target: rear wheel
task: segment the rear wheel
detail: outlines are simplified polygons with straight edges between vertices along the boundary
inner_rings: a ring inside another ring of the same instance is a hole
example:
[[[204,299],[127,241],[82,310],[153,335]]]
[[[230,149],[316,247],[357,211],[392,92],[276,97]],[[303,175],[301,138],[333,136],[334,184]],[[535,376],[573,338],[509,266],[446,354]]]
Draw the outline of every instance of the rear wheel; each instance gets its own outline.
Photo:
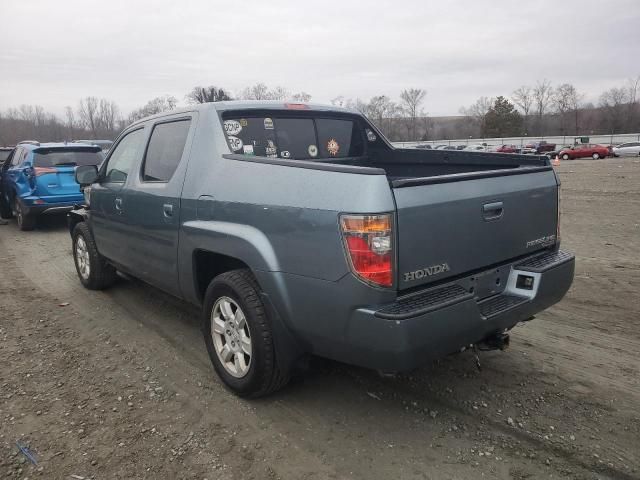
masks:
[[[80,222],[74,228],[72,236],[72,245],[74,261],[77,273],[81,282],[85,288],[93,290],[99,290],[107,288],[115,282],[117,275],[115,268],[107,262],[105,258],[98,253],[95,242],[86,222]]]
[[[22,201],[18,198],[14,196],[13,201],[12,211],[13,215],[16,219],[18,226],[21,231],[30,231],[35,228],[36,220],[35,216],[27,213]]]
[[[596,152],[594,152],[592,156],[593,159],[596,160],[600,158],[600,155]]]
[[[562,159],[565,160],[569,160],[569,158],[570,158],[568,154],[566,154],[566,153],[562,155]]]
[[[205,295],[202,327],[207,349],[215,370],[225,385],[236,394],[243,397],[258,397],[267,395],[283,387],[288,381],[288,376],[281,373],[277,363],[271,321],[260,296],[260,289],[250,270],[242,269],[224,273],[215,278],[210,284]]]

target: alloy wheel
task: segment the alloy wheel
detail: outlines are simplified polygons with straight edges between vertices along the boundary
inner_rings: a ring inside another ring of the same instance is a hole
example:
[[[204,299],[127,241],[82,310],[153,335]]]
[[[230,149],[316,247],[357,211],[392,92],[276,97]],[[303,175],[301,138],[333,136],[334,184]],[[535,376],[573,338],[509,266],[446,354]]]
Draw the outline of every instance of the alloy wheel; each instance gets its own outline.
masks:
[[[90,277],[90,258],[89,253],[85,239],[81,235],[76,238],[75,253],[75,257],[78,270],[82,278],[86,280]]]
[[[241,378],[247,374],[251,365],[252,353],[252,346],[251,335],[245,315],[236,301],[229,297],[223,296],[218,298],[213,307],[210,318],[211,326],[211,334],[215,350],[219,360],[227,372],[234,377]]]

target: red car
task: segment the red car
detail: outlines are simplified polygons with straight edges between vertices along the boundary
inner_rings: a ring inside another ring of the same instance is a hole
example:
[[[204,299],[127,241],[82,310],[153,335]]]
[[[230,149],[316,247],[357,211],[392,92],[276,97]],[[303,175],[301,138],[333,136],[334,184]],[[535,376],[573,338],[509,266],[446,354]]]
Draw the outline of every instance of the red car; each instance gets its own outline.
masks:
[[[559,157],[564,160],[592,157],[593,159],[606,158],[610,153],[608,147],[602,145],[588,144],[581,145],[577,145],[568,149],[564,149],[559,152]]]
[[[502,145],[495,150],[496,152],[503,153],[520,153],[520,148],[515,145],[508,145],[504,144],[506,145]]]

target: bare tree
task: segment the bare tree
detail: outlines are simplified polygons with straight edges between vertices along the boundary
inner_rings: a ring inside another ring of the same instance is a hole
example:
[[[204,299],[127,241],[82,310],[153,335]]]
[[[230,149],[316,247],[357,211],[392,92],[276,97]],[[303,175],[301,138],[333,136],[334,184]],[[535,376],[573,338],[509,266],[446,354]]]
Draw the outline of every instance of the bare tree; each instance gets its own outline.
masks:
[[[390,98],[385,95],[373,96],[367,106],[365,113],[387,137],[391,137],[393,133],[393,127],[394,119],[398,117],[401,112],[401,107],[394,103]]]
[[[269,89],[264,83],[256,83],[258,84],[246,88],[242,91],[241,98],[247,100],[267,100],[271,99]]]
[[[91,96],[79,100],[78,114],[82,127],[90,131],[93,139],[97,138],[97,132],[99,124],[98,110],[99,106],[99,102],[98,98]]]
[[[110,133],[115,131],[119,116],[119,109],[115,102],[104,99],[101,99],[99,103],[98,113],[99,125],[103,135],[108,135]]]
[[[213,86],[204,87],[198,86],[191,89],[193,90],[186,95],[187,102],[191,104],[199,104],[231,100],[232,98],[224,89]]]
[[[638,94],[639,96],[640,84],[640,75],[634,79],[629,79],[627,87],[628,91],[628,100],[629,102],[627,120],[627,131],[635,131],[640,128],[640,108]]]
[[[561,133],[566,135],[567,128],[566,130],[567,115],[572,106],[572,98],[576,98],[576,90],[573,85],[566,83],[555,88],[551,98],[551,102],[554,110],[559,116]]]
[[[538,81],[533,90],[534,103],[537,116],[537,124],[540,135],[544,133],[543,118],[551,102],[553,91],[551,84],[548,80],[545,79],[541,81]]]
[[[486,117],[494,102],[494,98],[482,96],[474,104],[469,107],[464,107],[459,110],[465,116],[471,119],[471,120],[479,129],[481,137],[486,134]]]
[[[341,95],[337,96],[330,100],[330,103],[334,106],[343,107],[345,102],[345,97]]]
[[[405,115],[407,115],[407,128],[410,140],[418,140],[418,119],[421,115],[423,117],[425,116],[421,107],[422,104],[426,95],[426,91],[422,89],[414,88],[403,90],[400,95],[401,102]]]
[[[584,98],[584,94],[580,93],[574,88],[572,88],[569,93],[568,98],[569,109],[572,115],[574,127],[574,134],[579,135],[580,126],[579,121],[580,112]]]
[[[142,107],[131,112],[128,118],[128,122],[131,123],[139,119],[162,112],[175,109],[177,105],[177,99],[170,95],[166,95],[157,97],[149,101]]]
[[[311,95],[303,91],[296,93],[291,96],[291,100],[295,101],[296,102],[301,102],[306,103],[311,101],[312,97]]]
[[[612,88],[602,93],[599,100],[599,105],[602,109],[604,114],[603,118],[604,122],[604,126],[607,130],[607,133],[615,133],[620,131],[624,126],[624,113],[626,105],[629,101],[629,91],[625,88]]]
[[[522,111],[523,117],[523,128],[526,133],[527,130],[527,123],[530,112],[534,101],[532,88],[528,86],[521,86],[512,93],[512,100],[517,107]]]
[[[289,90],[284,87],[280,86],[276,86],[275,88],[268,92],[268,99],[273,100],[278,100],[283,101],[289,98],[290,94]]]

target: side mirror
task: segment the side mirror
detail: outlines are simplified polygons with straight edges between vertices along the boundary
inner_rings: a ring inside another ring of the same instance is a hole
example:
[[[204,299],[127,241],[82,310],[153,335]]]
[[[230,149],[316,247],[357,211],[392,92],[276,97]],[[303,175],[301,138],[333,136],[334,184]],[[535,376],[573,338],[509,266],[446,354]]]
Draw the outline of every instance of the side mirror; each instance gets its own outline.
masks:
[[[76,182],[82,186],[86,186],[90,185],[94,183],[98,180],[98,170],[97,166],[93,165],[84,165],[82,166],[78,166],[75,170],[75,178]]]

